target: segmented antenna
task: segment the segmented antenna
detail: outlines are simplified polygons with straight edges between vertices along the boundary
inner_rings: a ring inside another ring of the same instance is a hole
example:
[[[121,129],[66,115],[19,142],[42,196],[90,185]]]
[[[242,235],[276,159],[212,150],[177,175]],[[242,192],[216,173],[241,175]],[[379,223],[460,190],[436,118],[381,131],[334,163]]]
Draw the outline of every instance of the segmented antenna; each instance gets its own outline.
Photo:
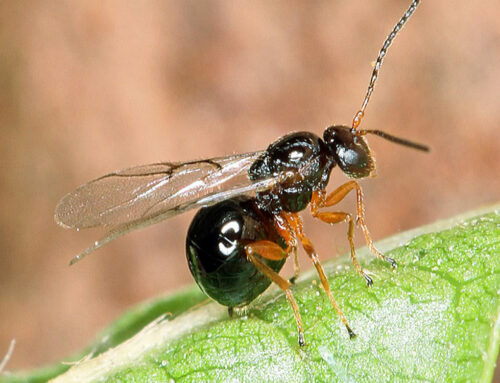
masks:
[[[427,152],[431,149],[426,145],[422,144],[403,138],[397,137],[379,130],[358,130],[357,133],[359,135],[373,134],[383,138],[394,143],[412,148],[418,150]]]
[[[413,1],[405,13],[394,27],[391,33],[387,37],[380,51],[375,64],[371,77],[367,92],[360,110],[358,111],[353,120],[352,127],[354,129],[358,128],[364,115],[366,107],[369,101],[382,64],[386,54],[397,34],[401,30],[404,25],[414,12],[419,4],[421,0],[413,0]]]

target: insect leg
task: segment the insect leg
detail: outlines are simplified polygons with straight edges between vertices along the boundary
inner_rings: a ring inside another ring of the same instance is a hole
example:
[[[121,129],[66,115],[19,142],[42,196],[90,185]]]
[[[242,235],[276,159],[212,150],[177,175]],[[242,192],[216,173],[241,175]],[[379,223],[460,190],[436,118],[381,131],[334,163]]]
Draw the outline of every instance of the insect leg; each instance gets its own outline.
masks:
[[[386,261],[390,263],[394,270],[397,266],[395,260],[386,256],[376,249],[374,245],[365,221],[364,212],[363,194],[360,186],[356,181],[352,180],[342,185],[327,196],[324,191],[318,192],[314,192],[311,204],[311,214],[316,217],[320,208],[333,206],[343,200],[347,194],[353,190],[355,190],[357,203],[356,207],[356,221],[361,227],[368,247],[373,254],[378,258]]]
[[[249,249],[253,245],[259,242],[269,242],[267,241],[259,241],[245,247],[248,259],[255,265],[257,269],[269,278],[281,288],[285,293],[292,307],[297,325],[298,329],[298,341],[300,346],[305,346],[305,341],[302,321],[297,304],[290,289],[291,283],[284,279],[273,270],[257,258]],[[264,251],[264,246],[259,246],[260,251],[259,256],[270,259],[274,259],[275,254],[274,249],[271,249],[269,253]],[[285,258],[288,254],[276,244],[276,246],[281,249],[281,251]]]
[[[297,239],[295,231],[291,227],[288,221],[284,217],[279,215],[275,215],[275,227],[278,231],[287,244],[288,247],[287,252],[290,254],[292,251],[294,255],[294,274],[289,280],[293,285],[298,278],[300,271],[299,261],[297,251]]]
[[[373,282],[371,278],[364,271],[359,264],[356,257],[355,248],[353,239],[354,235],[354,221],[351,214],[343,212],[318,212],[314,216],[324,222],[329,224],[333,224],[346,221],[348,222],[348,239],[350,246],[350,253],[352,261],[357,271],[360,275],[364,277],[367,283],[368,287],[372,286]]]
[[[289,281],[293,284],[298,277],[299,273],[299,269],[298,258],[296,248],[295,241],[289,242],[287,243],[288,247],[286,249],[282,249],[279,245],[271,241],[265,240],[260,240],[247,245],[246,248],[247,253],[258,254],[265,258],[272,260],[280,260],[288,257],[292,252],[294,255],[294,275]]]
[[[300,272],[300,267],[298,258],[297,249],[295,248],[293,249],[294,259],[294,274],[289,280],[290,283],[294,284],[297,279],[298,279]]]
[[[342,322],[345,326],[351,339],[357,336],[350,327],[345,316],[340,308],[333,295],[329,286],[327,278],[321,265],[317,254],[310,240],[305,235],[303,232],[303,228],[302,221],[299,215],[295,213],[289,214],[281,213],[288,221],[298,237],[304,249],[312,261],[317,271],[324,289],[333,307],[339,316]]]

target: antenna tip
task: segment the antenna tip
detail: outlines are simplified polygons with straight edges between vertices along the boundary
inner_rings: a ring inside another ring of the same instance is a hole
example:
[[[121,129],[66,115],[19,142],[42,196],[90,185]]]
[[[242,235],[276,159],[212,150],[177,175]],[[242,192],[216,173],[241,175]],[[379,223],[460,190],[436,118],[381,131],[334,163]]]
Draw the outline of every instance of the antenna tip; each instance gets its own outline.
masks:
[[[78,262],[82,257],[79,255],[76,256],[72,259],[71,260],[69,263],[69,266],[71,266]]]

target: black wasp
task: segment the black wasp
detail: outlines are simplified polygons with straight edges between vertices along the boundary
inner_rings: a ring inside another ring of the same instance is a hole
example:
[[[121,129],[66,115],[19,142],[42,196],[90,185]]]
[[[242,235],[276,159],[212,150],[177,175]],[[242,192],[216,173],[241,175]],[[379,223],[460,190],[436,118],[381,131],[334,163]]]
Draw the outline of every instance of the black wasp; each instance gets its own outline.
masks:
[[[289,256],[294,254],[296,277],[298,272],[296,249],[300,244],[313,262],[328,297],[351,337],[355,336],[333,296],[313,245],[304,233],[301,219],[298,213],[309,206],[313,216],[329,224],[347,222],[352,261],[356,269],[366,280],[369,287],[373,282],[356,260],[353,238],[354,226],[359,223],[372,254],[395,265],[395,261],[382,255],[374,246],[365,222],[363,201],[361,188],[355,180],[351,180],[330,193],[325,193],[332,169],[337,166],[349,177],[355,179],[366,177],[374,172],[375,164],[364,135],[374,134],[396,143],[427,152],[428,147],[375,130],[358,129],[375,84],[381,65],[389,47],[398,32],[413,13],[420,1],[414,0],[386,39],[375,63],[367,93],[360,110],[355,116],[351,127],[339,125],[328,127],[321,138],[310,132],[296,132],[281,137],[264,151],[183,163],[161,163],[135,167],[106,175],[83,185],[61,199],[56,209],[55,220],[62,227],[79,229],[103,226],[112,227],[108,234],[73,259],[72,264],[109,242],[131,231],[151,225],[191,209],[200,208],[189,229],[186,244],[186,251],[189,267],[200,288],[213,299],[228,307],[231,315],[233,308],[248,305],[273,282],[284,291],[292,307],[298,328],[300,346],[305,344],[303,328],[298,306],[290,289],[291,283],[278,274]],[[343,212],[331,212],[321,210],[335,205],[351,191],[355,191],[357,198],[356,216]]]

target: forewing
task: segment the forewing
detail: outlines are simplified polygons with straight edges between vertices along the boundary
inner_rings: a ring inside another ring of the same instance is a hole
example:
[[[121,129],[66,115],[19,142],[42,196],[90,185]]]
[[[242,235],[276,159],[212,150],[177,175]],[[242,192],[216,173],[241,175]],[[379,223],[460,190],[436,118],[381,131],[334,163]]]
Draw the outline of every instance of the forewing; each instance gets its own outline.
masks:
[[[61,199],[56,209],[55,216],[56,222],[63,227],[80,229],[93,227],[106,226],[116,227],[133,223],[138,224],[153,219],[165,219],[192,208],[209,205],[239,194],[250,194],[258,189],[265,190],[272,186],[272,180],[266,180],[255,183],[249,179],[248,171],[253,162],[260,156],[262,151],[245,154],[184,163],[160,163],[135,167],[106,175],[81,186]]]
[[[136,167],[109,174],[81,186],[61,199],[56,209],[55,216],[56,222],[63,227],[79,229],[102,226],[111,226],[111,230],[102,238],[72,259],[72,264],[104,245],[130,232],[156,223],[190,209],[213,205],[218,202],[238,196],[252,196],[257,192],[271,189],[277,183],[274,178],[264,179],[254,182],[249,179],[248,171],[251,165],[263,152],[245,154],[184,163],[162,163]]]

